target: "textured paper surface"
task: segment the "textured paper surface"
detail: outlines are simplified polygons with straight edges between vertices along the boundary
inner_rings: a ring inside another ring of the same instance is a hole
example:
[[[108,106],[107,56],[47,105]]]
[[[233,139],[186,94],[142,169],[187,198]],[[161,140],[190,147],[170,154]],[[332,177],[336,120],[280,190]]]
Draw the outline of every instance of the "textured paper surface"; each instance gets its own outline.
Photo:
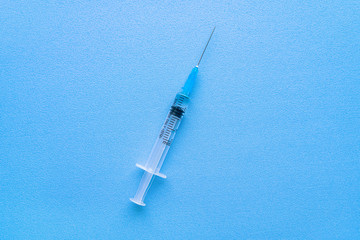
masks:
[[[73,3],[58,1],[2,1],[0,8],[0,107],[1,111],[0,124],[0,239],[307,239],[359,239],[360,215],[359,121],[360,117],[359,80],[359,1],[353,1],[237,1],[77,1]],[[162,169],[169,179],[156,179],[145,200],[146,208],[139,208],[127,199],[134,196],[143,171],[135,168],[135,163],[145,161],[173,99],[198,59],[214,24],[217,28],[200,66],[199,80],[182,125]]]

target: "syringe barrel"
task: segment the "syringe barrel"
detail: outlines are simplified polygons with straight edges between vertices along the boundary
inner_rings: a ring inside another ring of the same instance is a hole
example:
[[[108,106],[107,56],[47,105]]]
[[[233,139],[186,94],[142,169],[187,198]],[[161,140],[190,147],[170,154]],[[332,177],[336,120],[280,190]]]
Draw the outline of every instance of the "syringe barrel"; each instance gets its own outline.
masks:
[[[175,98],[173,105],[172,105],[168,114],[155,143],[145,165],[145,166],[138,165],[145,171],[142,178],[137,191],[134,198],[129,199],[138,205],[145,206],[144,200],[147,192],[151,185],[154,175],[165,177],[167,177],[159,172],[166,156],[171,145],[173,141],[177,130],[181,122],[183,116],[189,103],[189,97],[182,93],[178,93]]]
[[[175,98],[173,105],[171,107],[169,112],[163,125],[149,157],[146,163],[145,168],[155,173],[159,173],[162,165],[169,149],[174,139],[177,130],[181,122],[181,120],[186,110],[189,103],[189,97],[181,93],[178,93]]]
[[[183,87],[181,91],[177,94],[163,125],[145,165],[136,164],[137,166],[146,171],[145,172],[142,178],[139,186],[134,198],[130,199],[133,202],[140,205],[145,206],[144,199],[147,192],[151,185],[154,175],[156,175],[165,178],[167,177],[159,172],[170,147],[174,139],[177,130],[181,122],[183,116],[188,106],[189,102],[189,96],[194,86],[198,72],[198,68],[196,65],[192,70]]]

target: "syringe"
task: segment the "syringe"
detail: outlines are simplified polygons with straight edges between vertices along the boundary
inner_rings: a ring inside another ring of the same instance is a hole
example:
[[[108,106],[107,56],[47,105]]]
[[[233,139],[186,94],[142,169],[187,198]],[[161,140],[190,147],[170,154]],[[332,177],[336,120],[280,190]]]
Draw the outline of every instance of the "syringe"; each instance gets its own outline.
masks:
[[[162,178],[166,178],[166,176],[160,172],[161,167],[172,143],[174,139],[177,130],[181,122],[181,120],[186,110],[189,103],[189,96],[192,90],[196,80],[198,72],[198,68],[202,58],[208,45],[215,30],[215,27],[214,27],[198,62],[196,66],[192,70],[185,83],[181,91],[177,94],[168,114],[165,122],[162,127],[159,135],[153,147],[149,157],[145,165],[136,164],[136,166],[144,170],[145,171],[143,175],[139,186],[134,198],[130,198],[131,201],[141,206],[145,206],[144,199],[147,192],[151,185],[154,175],[158,176]]]

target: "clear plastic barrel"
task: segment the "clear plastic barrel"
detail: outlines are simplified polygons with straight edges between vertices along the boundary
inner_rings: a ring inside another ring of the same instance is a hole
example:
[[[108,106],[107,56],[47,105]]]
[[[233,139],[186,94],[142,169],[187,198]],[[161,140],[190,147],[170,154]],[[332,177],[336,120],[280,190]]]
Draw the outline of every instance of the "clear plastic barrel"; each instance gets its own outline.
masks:
[[[149,157],[145,165],[135,164],[141,169],[146,170],[142,178],[138,189],[136,193],[134,198],[129,199],[137,204],[144,206],[145,205],[143,201],[148,190],[151,184],[153,175],[156,175],[163,178],[166,178],[166,175],[159,173],[165,158],[174,139],[176,132],[179,127],[182,118],[188,106],[189,102],[189,97],[181,93],[178,93],[175,98],[174,102],[161,129],[160,133],[153,147]]]

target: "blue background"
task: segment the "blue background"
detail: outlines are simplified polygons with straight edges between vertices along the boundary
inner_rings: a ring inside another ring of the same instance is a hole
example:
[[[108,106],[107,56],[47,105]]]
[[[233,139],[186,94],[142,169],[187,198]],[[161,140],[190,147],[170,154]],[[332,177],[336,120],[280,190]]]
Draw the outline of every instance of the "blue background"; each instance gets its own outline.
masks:
[[[360,239],[360,149],[360,68],[360,33],[359,1],[143,1],[36,1],[2,1],[0,8],[0,108],[1,112],[0,139],[0,239]],[[174,144],[162,169],[169,179],[156,179],[145,200],[146,208],[139,207],[127,200],[134,195],[143,173],[134,164],[145,161],[175,95],[196,63],[214,25],[218,27],[200,66],[199,80],[192,101]]]

